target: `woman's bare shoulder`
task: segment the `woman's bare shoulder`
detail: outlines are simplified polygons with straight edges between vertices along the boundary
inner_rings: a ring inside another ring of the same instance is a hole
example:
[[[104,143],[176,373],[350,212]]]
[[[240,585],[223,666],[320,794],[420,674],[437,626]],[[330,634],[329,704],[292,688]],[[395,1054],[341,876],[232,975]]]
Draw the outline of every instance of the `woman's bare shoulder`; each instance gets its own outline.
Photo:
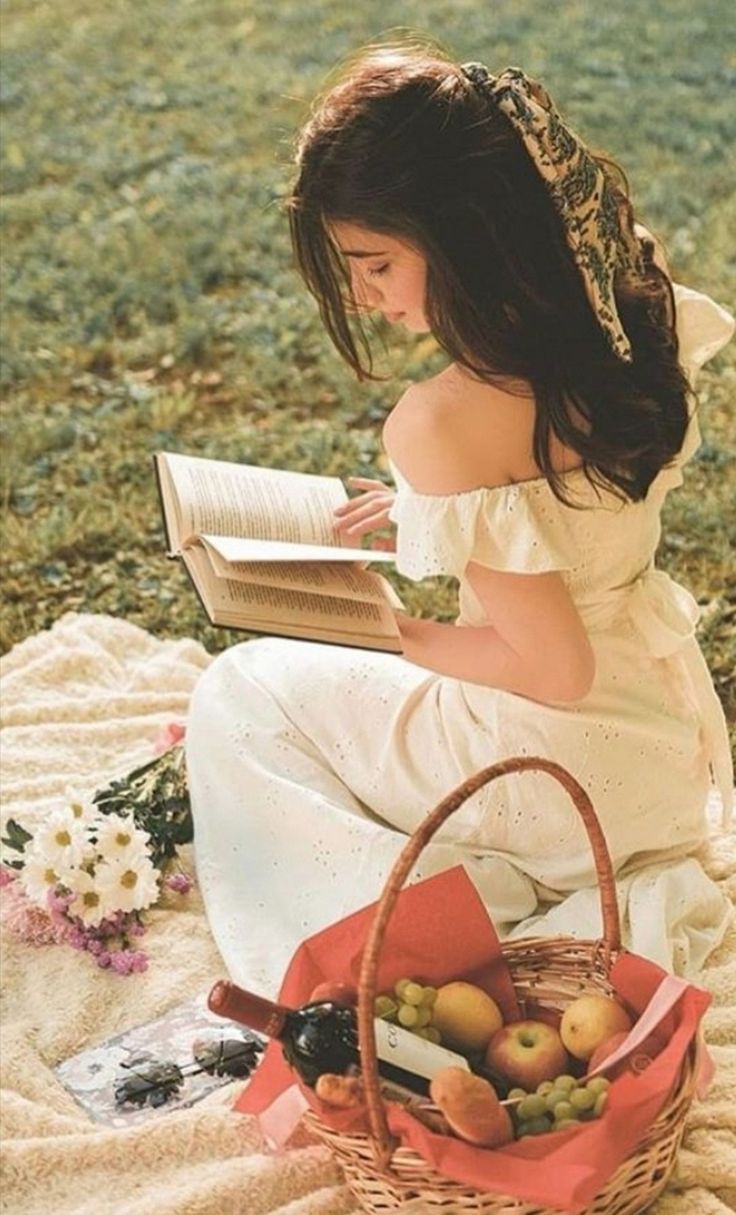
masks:
[[[506,388],[481,381],[452,363],[435,377],[411,386],[403,395],[388,417],[383,430],[384,445],[389,455],[415,489],[428,493],[455,493],[483,487],[492,488],[535,478],[541,474],[533,458],[533,435],[536,412],[534,395],[530,385],[519,382]],[[553,465],[564,469],[580,463],[577,453],[562,449],[553,451]]]

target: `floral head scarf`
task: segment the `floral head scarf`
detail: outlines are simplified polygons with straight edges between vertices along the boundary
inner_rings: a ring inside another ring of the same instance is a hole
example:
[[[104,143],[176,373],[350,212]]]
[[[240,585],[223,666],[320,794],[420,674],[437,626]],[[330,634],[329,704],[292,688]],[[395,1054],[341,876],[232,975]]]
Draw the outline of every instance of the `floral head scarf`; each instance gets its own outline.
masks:
[[[511,122],[549,190],[564,226],[568,243],[583,279],[590,303],[614,353],[625,362],[631,362],[633,357],[630,343],[618,314],[614,291],[614,279],[618,270],[636,278],[644,273],[642,254],[626,199],[579,138],[564,122],[543,86],[530,78],[519,68],[509,67],[495,78],[482,63],[462,64],[462,71],[477,89],[487,94]]]

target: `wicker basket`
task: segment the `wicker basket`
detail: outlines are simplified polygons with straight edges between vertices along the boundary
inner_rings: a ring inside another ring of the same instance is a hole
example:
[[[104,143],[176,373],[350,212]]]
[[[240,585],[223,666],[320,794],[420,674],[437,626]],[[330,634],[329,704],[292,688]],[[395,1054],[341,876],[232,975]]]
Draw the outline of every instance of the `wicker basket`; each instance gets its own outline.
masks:
[[[375,1215],[396,1211],[449,1215],[560,1215],[560,1210],[464,1185],[441,1175],[412,1149],[397,1145],[391,1139],[380,1094],[373,1025],[379,952],[386,927],[404,882],[422,850],[443,823],[476,791],[500,776],[531,770],[546,771],[565,787],[583,820],[595,858],[603,917],[603,938],[592,942],[568,938],[529,938],[500,945],[522,1010],[528,1001],[560,1012],[575,997],[587,993],[612,994],[609,972],[621,949],[619,919],[612,863],[600,825],[588,795],[564,767],[544,758],[521,757],[501,761],[474,774],[443,799],[409,839],[393,867],[380,898],[364,952],[359,982],[358,1029],[366,1100],[371,1134],[338,1132],[324,1123],[312,1109],[303,1115],[306,1123],[331,1149],[345,1173],[347,1184],[365,1211]],[[648,1208],[664,1187],[674,1167],[686,1114],[694,1095],[696,1040],[690,1045],[667,1101],[634,1152],[622,1163],[586,1210],[584,1215],[637,1215]]]

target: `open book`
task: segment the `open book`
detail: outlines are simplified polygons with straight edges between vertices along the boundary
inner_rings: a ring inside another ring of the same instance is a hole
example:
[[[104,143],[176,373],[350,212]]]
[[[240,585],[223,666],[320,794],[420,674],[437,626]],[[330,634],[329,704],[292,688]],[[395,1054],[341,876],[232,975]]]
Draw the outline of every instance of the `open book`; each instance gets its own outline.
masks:
[[[367,562],[394,560],[394,553],[351,547],[334,527],[333,509],[349,499],[340,478],[273,469],[163,452],[154,457],[170,556],[181,557],[210,620],[216,625],[399,653],[403,650],[393,610],[404,607],[387,578],[366,568]]]

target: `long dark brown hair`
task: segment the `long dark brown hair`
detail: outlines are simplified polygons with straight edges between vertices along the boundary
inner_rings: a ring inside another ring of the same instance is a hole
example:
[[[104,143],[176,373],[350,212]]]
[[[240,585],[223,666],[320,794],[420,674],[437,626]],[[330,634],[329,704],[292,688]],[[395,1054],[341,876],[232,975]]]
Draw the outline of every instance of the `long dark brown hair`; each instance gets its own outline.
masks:
[[[645,242],[645,277],[615,283],[618,309],[635,357],[628,365],[613,354],[592,310],[549,191],[507,118],[469,82],[459,67],[437,44],[414,39],[365,47],[344,63],[316,101],[296,140],[297,176],[286,205],[297,268],[319,304],[322,319],[334,346],[360,379],[382,380],[374,373],[368,338],[344,260],[328,235],[327,224],[347,221],[409,243],[427,258],[425,311],[432,334],[449,357],[484,381],[508,386],[520,380],[531,385],[536,400],[533,457],[559,499],[572,506],[550,461],[550,432],[579,454],[588,480],[634,502],[644,498],[654,477],[680,450],[688,424],[688,382],[679,363],[671,284],[653,261],[651,242]],[[595,153],[619,192],[619,199],[633,222],[625,177],[613,160]],[[356,336],[368,361],[360,361]]]

